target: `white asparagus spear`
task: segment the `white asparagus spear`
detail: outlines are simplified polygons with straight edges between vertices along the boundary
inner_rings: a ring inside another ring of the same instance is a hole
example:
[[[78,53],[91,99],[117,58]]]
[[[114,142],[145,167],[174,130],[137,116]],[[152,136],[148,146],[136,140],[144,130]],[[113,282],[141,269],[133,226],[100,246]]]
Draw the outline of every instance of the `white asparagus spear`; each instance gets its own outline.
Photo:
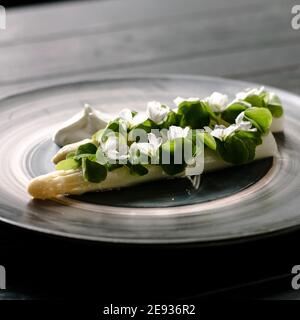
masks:
[[[70,144],[68,144],[63,147],[56,153],[52,159],[52,161],[55,165],[56,164],[62,160],[66,159],[66,157],[69,152],[73,152],[77,150],[79,146],[87,143],[91,142],[91,139],[85,139],[78,142]]]
[[[65,171],[61,170],[37,177],[31,181],[28,187],[28,191],[33,198],[44,199],[54,198],[62,195],[75,194],[81,194],[92,191],[103,191],[105,190],[126,187],[150,181],[169,178],[173,178],[164,173],[159,165],[149,165],[148,167],[149,173],[143,176],[132,175],[127,167],[122,167],[108,173],[108,174],[105,180],[99,183],[92,183],[84,180],[82,174],[82,170],[69,170]],[[256,148],[256,160],[276,155],[277,151],[277,146],[273,135],[271,133],[263,138],[263,143]],[[204,152],[204,172],[221,169],[231,165],[218,157],[216,153],[208,149]],[[176,176],[177,177],[184,177],[184,174]]]
[[[73,194],[73,195],[86,193],[92,191],[101,191],[118,188],[127,187],[133,185],[158,179],[169,178],[162,170],[160,166],[154,165],[148,167],[149,173],[143,176],[132,175],[127,167],[122,167],[109,172],[105,180],[99,183],[94,183],[83,180],[82,170],[69,170],[65,171],[61,170],[37,177],[31,181],[28,188],[28,192],[35,198],[42,199],[54,198],[63,195]]]

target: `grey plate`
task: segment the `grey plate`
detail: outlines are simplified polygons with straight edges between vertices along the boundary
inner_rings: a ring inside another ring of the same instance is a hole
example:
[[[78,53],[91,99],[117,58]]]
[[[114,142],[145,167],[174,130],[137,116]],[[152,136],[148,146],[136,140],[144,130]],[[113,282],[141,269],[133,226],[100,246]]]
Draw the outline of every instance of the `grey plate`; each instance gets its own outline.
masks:
[[[160,76],[147,77],[141,76],[133,78],[114,78],[65,84],[36,90],[7,98],[0,101],[0,123],[1,127],[0,146],[0,219],[9,223],[30,229],[57,235],[89,240],[128,243],[180,243],[224,240],[262,234],[298,225],[300,221],[299,201],[300,179],[299,171],[300,129],[300,98],[284,91],[274,89],[282,98],[286,112],[286,120],[285,133],[276,136],[280,149],[280,155],[274,159],[266,159],[258,162],[205,175],[200,189],[196,192],[185,179],[147,184],[122,190],[89,194],[80,197],[64,198],[60,202],[31,200],[26,191],[26,187],[30,178],[54,170],[50,160],[58,148],[51,140],[52,133],[59,124],[80,110],[85,101],[101,110],[114,113],[125,107],[144,109],[147,100],[158,100],[168,104],[177,96],[198,96],[203,97],[217,90],[232,95],[238,91],[256,85],[243,82],[206,77]]]

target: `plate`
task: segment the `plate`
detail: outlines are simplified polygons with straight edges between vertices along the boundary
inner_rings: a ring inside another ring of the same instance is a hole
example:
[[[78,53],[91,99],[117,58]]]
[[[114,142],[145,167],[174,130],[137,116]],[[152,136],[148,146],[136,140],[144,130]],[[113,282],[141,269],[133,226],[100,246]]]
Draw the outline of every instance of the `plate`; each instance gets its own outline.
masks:
[[[138,76],[129,78],[111,78],[62,84],[19,94],[0,100],[0,161],[1,165],[0,180],[0,220],[25,228],[56,235],[87,240],[124,243],[182,243],[218,241],[259,235],[298,226],[300,225],[300,200],[299,196],[300,184],[300,137],[300,98],[287,92],[272,88],[281,98],[284,104],[286,120],[284,133],[275,135],[280,151],[278,157],[203,175],[200,190],[194,190],[187,179],[156,182],[120,190],[87,194],[82,196],[66,197],[58,201],[50,201],[32,200],[26,190],[29,180],[34,177],[54,170],[50,160],[58,149],[51,139],[54,130],[64,121],[80,110],[86,102],[100,110],[114,114],[126,107],[143,110],[148,100],[158,100],[169,105],[176,96],[206,96],[215,91],[227,93],[231,98],[238,91],[259,85],[237,81],[216,78],[185,76]]]

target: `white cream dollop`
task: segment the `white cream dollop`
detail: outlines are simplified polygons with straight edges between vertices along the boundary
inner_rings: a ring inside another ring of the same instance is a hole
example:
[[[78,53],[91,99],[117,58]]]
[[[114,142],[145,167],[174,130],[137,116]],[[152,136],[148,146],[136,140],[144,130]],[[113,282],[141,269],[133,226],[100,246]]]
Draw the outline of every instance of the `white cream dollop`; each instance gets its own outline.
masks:
[[[97,131],[106,127],[107,123],[111,120],[110,116],[94,109],[87,104],[83,107],[85,108],[70,119],[61,125],[59,129],[54,133],[53,139],[56,144],[60,146],[63,146],[88,138]]]

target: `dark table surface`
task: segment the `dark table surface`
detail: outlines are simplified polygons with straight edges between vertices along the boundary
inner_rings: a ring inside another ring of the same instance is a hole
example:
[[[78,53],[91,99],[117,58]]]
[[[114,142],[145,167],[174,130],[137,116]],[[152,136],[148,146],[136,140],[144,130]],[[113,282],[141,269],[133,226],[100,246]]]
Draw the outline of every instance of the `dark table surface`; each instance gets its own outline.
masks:
[[[297,2],[290,0],[150,0],[105,0],[71,2],[7,9],[7,30],[0,30],[0,98],[38,86],[45,86],[82,77],[91,78],[104,78],[110,74],[130,75],[137,73],[167,73],[218,76],[261,83],[300,93],[300,32],[291,28],[291,8]],[[103,299],[109,301],[122,297],[136,299],[158,297],[173,297],[181,299],[192,297],[199,299],[213,297],[299,299],[300,293],[291,289],[291,267],[299,262],[300,255],[297,249],[300,238],[300,232],[296,230],[261,239],[250,239],[246,242],[224,243],[214,246],[146,247],[116,246],[67,240],[30,232],[0,223],[0,264],[5,266],[7,274],[7,290],[0,292],[1,299],[87,298]]]

